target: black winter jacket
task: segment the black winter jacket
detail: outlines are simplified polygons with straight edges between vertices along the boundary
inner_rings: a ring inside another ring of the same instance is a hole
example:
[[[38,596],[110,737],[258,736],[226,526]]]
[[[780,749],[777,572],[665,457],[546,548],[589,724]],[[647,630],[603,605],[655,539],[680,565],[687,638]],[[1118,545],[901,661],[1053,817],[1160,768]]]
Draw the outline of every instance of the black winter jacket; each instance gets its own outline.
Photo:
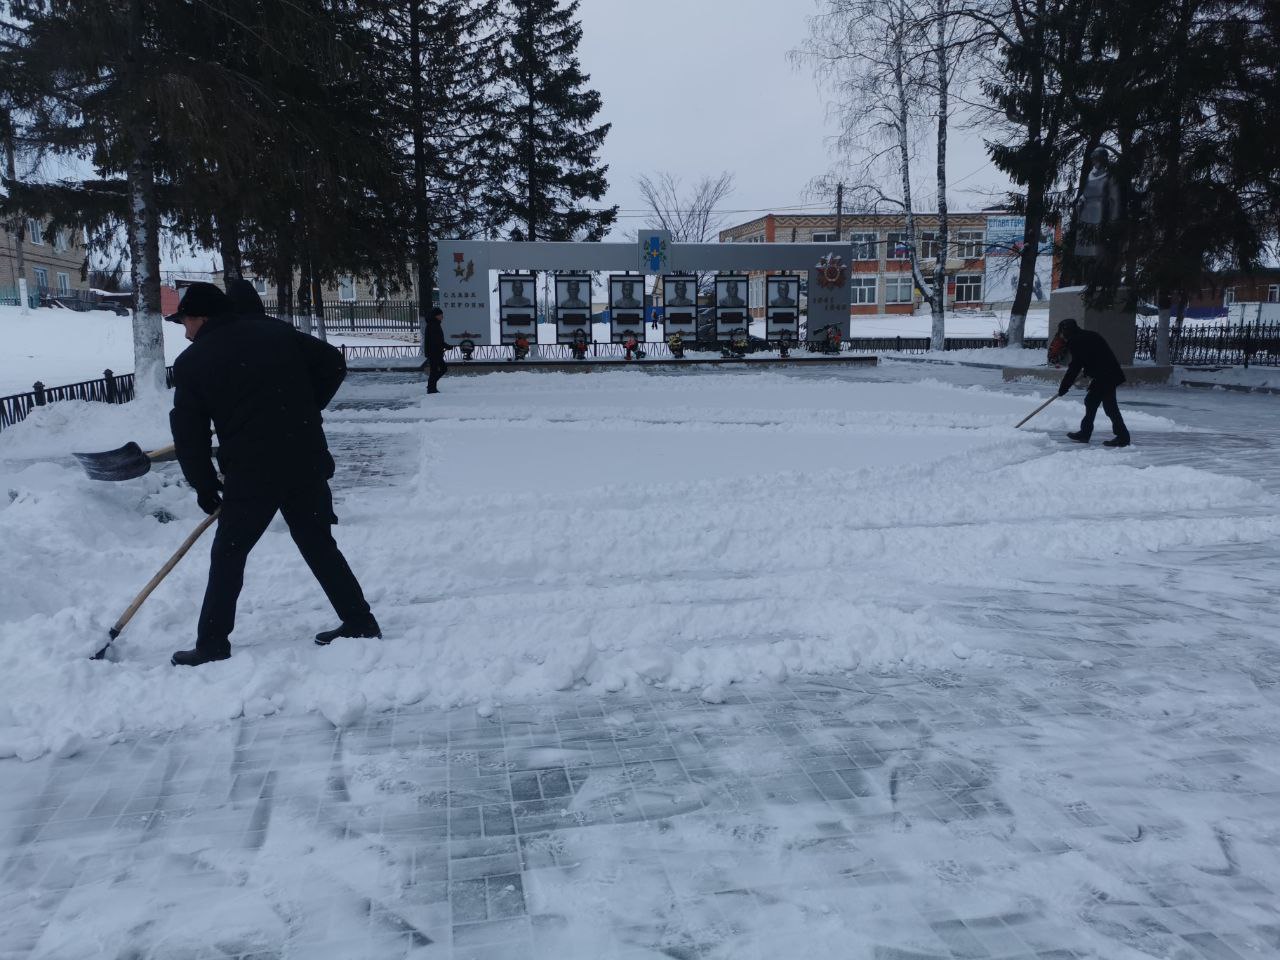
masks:
[[[334,466],[323,431],[321,411],[332,400],[347,372],[341,351],[274,319],[263,316],[221,316],[209,318],[192,343],[174,362],[174,405],[170,418],[177,456],[186,480],[200,493],[217,489],[217,478],[211,460],[210,421],[218,434],[218,459],[229,486],[250,490],[291,485],[300,480],[333,477]]]
[[[1068,390],[1082,371],[1098,386],[1117,386],[1125,382],[1125,377],[1116,356],[1104,338],[1095,331],[1079,329],[1065,339],[1072,359],[1060,386],[1060,395]]]
[[[428,319],[425,331],[425,347],[424,352],[428,361],[438,364],[443,363],[446,350],[446,343],[443,331],[442,325],[438,320]]]

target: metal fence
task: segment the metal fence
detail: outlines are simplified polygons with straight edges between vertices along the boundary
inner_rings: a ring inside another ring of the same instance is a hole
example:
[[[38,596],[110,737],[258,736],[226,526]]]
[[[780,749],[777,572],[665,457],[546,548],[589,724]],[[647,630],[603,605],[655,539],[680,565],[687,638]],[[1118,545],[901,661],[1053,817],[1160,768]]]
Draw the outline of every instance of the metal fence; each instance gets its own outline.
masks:
[[[898,352],[910,354],[925,354],[930,352],[930,339],[926,337],[884,337],[880,338],[859,338],[842,341],[838,353],[859,354]],[[387,360],[422,361],[420,346],[407,344],[402,346],[377,346],[345,345],[341,348],[347,360]],[[531,344],[527,359],[566,361],[573,359],[572,346],[562,344]],[[508,345],[478,345],[472,350],[471,359],[477,361],[514,361],[514,348]],[[626,360],[626,345],[609,342],[598,342],[588,345],[586,359]],[[990,337],[962,338],[946,338],[945,350],[970,350],[996,347]],[[648,342],[639,345],[648,359],[674,359],[669,345],[662,342]],[[728,344],[686,342],[685,353],[718,352]],[[828,352],[824,341],[814,341],[801,347],[791,346],[792,351]],[[1047,349],[1047,338],[1025,338],[1024,347],[1031,349]],[[445,357],[447,362],[464,362],[461,348],[453,347],[447,351]],[[756,340],[748,352],[778,349],[777,345]],[[993,359],[999,359],[1000,354],[993,354]]]
[[[1245,365],[1280,366],[1280,323],[1247,323],[1234,325],[1222,324],[1184,324],[1181,329],[1173,329],[1170,333],[1170,360],[1175,365]],[[1157,328],[1155,324],[1143,324],[1138,326],[1135,357],[1154,360]]]
[[[126,403],[135,398],[135,379],[133,373],[118,375],[107,369],[102,378],[72,384],[48,387],[37,381],[30,392],[0,397],[0,429],[16,424],[26,418],[35,408],[63,400],[79,400],[110,403]],[[173,387],[173,368],[169,366],[166,370],[166,387]]]
[[[417,335],[419,329],[418,306],[415,301],[360,300],[328,302],[324,303],[322,310],[326,331],[330,333],[388,333]],[[264,300],[264,305],[268,314],[278,315],[278,302],[274,300]],[[294,315],[292,319],[296,327],[302,328],[309,320],[305,315]]]

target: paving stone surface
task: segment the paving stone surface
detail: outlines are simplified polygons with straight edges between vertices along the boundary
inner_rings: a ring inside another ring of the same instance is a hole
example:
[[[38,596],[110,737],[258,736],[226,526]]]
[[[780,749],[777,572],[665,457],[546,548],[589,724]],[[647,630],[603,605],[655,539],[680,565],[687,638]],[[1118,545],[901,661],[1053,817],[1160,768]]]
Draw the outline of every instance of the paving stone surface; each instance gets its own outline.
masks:
[[[731,687],[723,704],[655,687],[637,696],[583,689],[493,711],[397,709],[339,731],[319,716],[267,718],[89,747],[74,757],[0,762],[0,958],[133,958],[436,957],[466,960],[543,957],[638,958],[868,957],[880,960],[1141,958],[1234,960],[1280,956],[1280,655],[1274,595],[1280,551],[1270,544],[1152,554],[1132,580],[1103,569],[1086,597],[1046,584],[1040,595],[945,593],[935,599],[1027,660],[1021,668],[870,672]],[[1210,432],[1157,438],[1141,449],[1151,463],[1179,463],[1252,477],[1274,491],[1280,400],[1152,389],[1134,400]],[[396,481],[396,437],[336,431],[340,488]],[[337,411],[399,410],[417,380],[384,375],[346,392]],[[1188,616],[1215,624],[1222,642],[1214,650],[1183,641],[1177,625]],[[944,375],[994,385],[988,374],[970,369]]]

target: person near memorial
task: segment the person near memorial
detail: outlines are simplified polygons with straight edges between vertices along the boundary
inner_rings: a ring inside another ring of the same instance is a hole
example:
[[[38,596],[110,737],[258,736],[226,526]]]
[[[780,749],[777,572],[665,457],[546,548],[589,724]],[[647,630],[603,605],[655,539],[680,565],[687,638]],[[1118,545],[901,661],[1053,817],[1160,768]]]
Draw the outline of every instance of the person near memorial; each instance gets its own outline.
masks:
[[[424,352],[426,359],[424,366],[428,373],[427,394],[439,394],[438,384],[440,379],[448,370],[444,358],[447,347],[442,325],[444,311],[438,306],[431,310],[425,327]]]
[[[1131,437],[1118,406],[1116,390],[1126,379],[1120,364],[1107,341],[1097,332],[1080,328],[1074,319],[1068,318],[1060,322],[1057,333],[1065,340],[1071,359],[1058,391],[1058,396],[1065,396],[1081,372],[1091,379],[1084,401],[1085,413],[1078,431],[1068,433],[1069,439],[1082,443],[1090,442],[1097,411],[1100,405],[1111,421],[1114,437],[1102,445],[1109,447],[1125,447],[1131,444]]]
[[[240,314],[226,294],[210,283],[195,283],[186,289],[177,311],[165,319],[181,324],[191,345],[175,359],[173,408],[169,416],[177,458],[203,512],[218,515],[205,596],[197,624],[195,648],[173,653],[173,665],[196,666],[231,657],[230,639],[248,556],[278,511],[282,516],[298,549],[341,620],[339,627],[316,634],[315,643],[324,646],[339,637],[379,638],[382,634],[358,583],[333,537],[331,527],[336,521],[329,484],[335,469],[322,427],[322,412],[336,393],[347,372],[341,351],[266,315]],[[217,434],[221,479],[212,462],[211,423]]]

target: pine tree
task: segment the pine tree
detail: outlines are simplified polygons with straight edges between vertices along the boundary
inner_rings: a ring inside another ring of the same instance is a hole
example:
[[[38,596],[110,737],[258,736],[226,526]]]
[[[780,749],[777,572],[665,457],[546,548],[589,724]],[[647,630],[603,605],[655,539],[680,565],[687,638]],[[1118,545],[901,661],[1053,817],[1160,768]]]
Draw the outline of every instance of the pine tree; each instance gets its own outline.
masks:
[[[386,4],[378,22],[395,92],[392,125],[409,174],[404,217],[410,228],[414,274],[420,317],[429,311],[436,267],[434,240],[449,236],[470,236],[491,228],[503,213],[495,185],[503,180],[508,152],[504,145],[499,80],[503,35],[499,0],[399,0]]]
[[[607,189],[606,167],[597,156],[611,125],[592,126],[601,106],[600,94],[586,86],[590,78],[582,72],[575,52],[583,32],[577,18],[578,0],[562,5],[561,0],[513,0],[514,11],[504,64],[508,150],[511,168],[505,196],[511,237],[518,240],[600,240],[617,218],[617,207],[591,209],[583,200],[601,201]]]
[[[1017,286],[1008,328],[1008,346],[1021,348],[1031,296],[1042,226],[1060,214],[1058,189],[1065,177],[1074,180],[1078,143],[1070,123],[1078,90],[1075,72],[1083,54],[1091,9],[1090,0],[1001,0],[996,17],[980,7],[974,17],[996,46],[996,73],[981,82],[994,115],[1007,125],[1003,136],[986,141],[993,163],[1022,190],[1010,198],[1012,206],[1025,217]]]

